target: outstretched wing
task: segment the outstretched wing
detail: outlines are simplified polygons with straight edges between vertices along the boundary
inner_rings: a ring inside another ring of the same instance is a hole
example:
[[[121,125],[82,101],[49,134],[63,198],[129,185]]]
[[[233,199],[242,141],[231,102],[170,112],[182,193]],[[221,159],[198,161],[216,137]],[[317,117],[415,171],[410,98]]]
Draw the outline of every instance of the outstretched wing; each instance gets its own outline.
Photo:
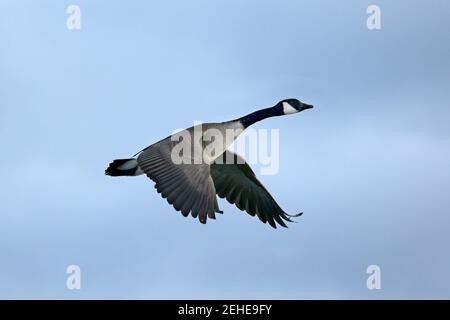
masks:
[[[176,142],[171,141],[170,137],[151,146],[140,153],[137,159],[139,167],[143,170],[148,177],[155,182],[155,188],[176,210],[181,212],[184,216],[188,216],[190,212],[193,217],[198,218],[201,223],[206,223],[207,217],[215,219],[215,212],[221,212],[218,206],[215,187],[210,174],[210,166],[207,164],[174,164],[171,157],[172,150]]]
[[[248,213],[253,216],[257,215],[260,220],[265,223],[267,222],[274,228],[276,228],[276,222],[283,227],[287,227],[284,221],[292,222],[291,217],[301,216],[302,212],[296,215],[290,215],[283,211],[268,191],[258,179],[250,167],[243,158],[227,150],[222,156],[217,159],[211,166],[211,175],[218,195],[222,198],[226,198],[228,202],[237,206],[240,210],[244,210]],[[230,164],[231,159],[233,160]]]

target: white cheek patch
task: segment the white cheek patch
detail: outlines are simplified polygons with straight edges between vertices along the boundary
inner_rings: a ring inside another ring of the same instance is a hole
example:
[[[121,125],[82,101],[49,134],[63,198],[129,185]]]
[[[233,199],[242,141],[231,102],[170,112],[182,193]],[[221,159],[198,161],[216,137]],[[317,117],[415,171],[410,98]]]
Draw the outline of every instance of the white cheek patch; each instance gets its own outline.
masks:
[[[294,113],[296,113],[299,111],[293,107],[288,103],[287,102],[283,102],[283,113],[286,115]]]

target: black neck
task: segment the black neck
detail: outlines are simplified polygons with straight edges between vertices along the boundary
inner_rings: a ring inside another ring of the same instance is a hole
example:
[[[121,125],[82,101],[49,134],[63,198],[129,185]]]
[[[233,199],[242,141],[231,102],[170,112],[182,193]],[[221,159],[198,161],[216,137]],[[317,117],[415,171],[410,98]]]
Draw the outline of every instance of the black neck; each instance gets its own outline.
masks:
[[[273,107],[265,108],[249,114],[241,118],[237,119],[237,120],[241,122],[244,127],[245,128],[246,128],[255,123],[264,119],[271,117],[284,115],[282,106],[278,104]]]

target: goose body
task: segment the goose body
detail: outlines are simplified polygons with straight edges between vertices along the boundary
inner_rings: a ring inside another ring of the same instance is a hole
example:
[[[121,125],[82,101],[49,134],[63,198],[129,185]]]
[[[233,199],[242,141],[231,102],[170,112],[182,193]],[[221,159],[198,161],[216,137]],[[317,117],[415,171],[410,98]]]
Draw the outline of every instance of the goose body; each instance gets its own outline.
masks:
[[[269,108],[259,110],[241,118],[220,123],[209,123],[196,125],[174,134],[138,152],[133,158],[114,160],[105,171],[105,175],[116,176],[136,176],[145,174],[155,182],[155,188],[174,208],[185,216],[191,215],[202,223],[206,223],[207,218],[215,219],[215,213],[222,213],[218,206],[217,195],[253,216],[257,216],[262,222],[267,223],[276,228],[277,224],[287,228],[285,221],[291,222],[292,217],[302,214],[290,215],[283,211],[265,187],[257,178],[245,159],[227,149],[240,134],[248,127],[254,123],[269,117],[286,115],[299,112],[313,107],[294,99],[286,99]]]

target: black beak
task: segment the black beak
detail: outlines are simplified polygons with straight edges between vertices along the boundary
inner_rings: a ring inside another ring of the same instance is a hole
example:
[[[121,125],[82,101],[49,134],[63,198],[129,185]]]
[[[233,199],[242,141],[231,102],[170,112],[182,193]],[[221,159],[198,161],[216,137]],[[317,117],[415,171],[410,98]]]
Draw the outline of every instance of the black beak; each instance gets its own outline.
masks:
[[[302,109],[301,111],[308,109],[312,109],[313,107],[313,105],[309,105],[309,104],[302,103]]]

